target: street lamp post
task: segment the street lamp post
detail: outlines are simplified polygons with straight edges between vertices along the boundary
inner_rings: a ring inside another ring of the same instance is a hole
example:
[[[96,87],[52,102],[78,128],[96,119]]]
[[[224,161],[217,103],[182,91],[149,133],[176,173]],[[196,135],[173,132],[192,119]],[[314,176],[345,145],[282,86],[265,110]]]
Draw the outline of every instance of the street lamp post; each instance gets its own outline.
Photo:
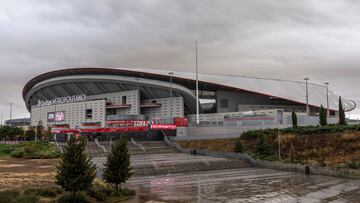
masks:
[[[198,54],[197,39],[195,42],[195,59],[196,65],[195,63],[196,67],[196,123],[198,128],[200,123],[199,114],[199,110],[200,106],[199,105],[199,91],[198,74]],[[199,136],[198,134],[197,144],[198,152],[199,150]]]
[[[308,97],[309,99],[308,90],[308,82],[309,78],[304,78],[306,86],[306,97],[305,95],[306,99],[306,113],[308,117],[310,113],[310,112],[308,100],[309,100]]]
[[[172,77],[174,73],[173,72],[169,72],[168,74],[170,77],[170,91],[169,89],[170,93],[169,91],[170,97],[170,120],[171,124],[173,123],[172,120]]]
[[[12,107],[13,103],[10,103],[10,117],[9,115],[10,119],[10,126],[12,126]]]
[[[330,114],[329,105],[329,95],[328,88],[329,82],[327,82],[325,83],[326,91],[326,95],[327,109],[327,116],[331,115]]]

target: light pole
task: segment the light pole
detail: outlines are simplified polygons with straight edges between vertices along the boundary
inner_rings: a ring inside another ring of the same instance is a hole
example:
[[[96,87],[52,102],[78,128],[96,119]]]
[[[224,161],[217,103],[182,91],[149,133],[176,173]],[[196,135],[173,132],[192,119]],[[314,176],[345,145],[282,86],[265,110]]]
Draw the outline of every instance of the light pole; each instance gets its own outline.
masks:
[[[304,78],[306,86],[306,97],[305,95],[306,99],[306,113],[308,117],[310,113],[310,112],[308,100],[309,100],[308,97],[309,99],[308,90],[308,82],[309,78]]]
[[[1,119],[0,126],[3,126],[3,115],[1,115],[0,118]]]
[[[329,97],[328,88],[329,82],[325,82],[327,83],[324,83],[326,88],[326,94],[327,108],[327,116],[331,115],[330,114],[329,105]]]
[[[9,115],[10,119],[10,125],[12,128],[12,107],[13,103],[10,103],[10,117]]]
[[[197,41],[196,39],[195,46],[195,52],[196,68],[196,119],[197,127],[199,127],[199,92],[198,75],[198,52],[197,45]],[[199,149],[199,136],[198,134],[197,145],[198,151]]]
[[[172,120],[172,77],[174,73],[173,72],[169,72],[168,74],[170,77],[170,91],[169,89],[170,93],[169,91],[170,97],[170,120],[171,124],[173,123]]]

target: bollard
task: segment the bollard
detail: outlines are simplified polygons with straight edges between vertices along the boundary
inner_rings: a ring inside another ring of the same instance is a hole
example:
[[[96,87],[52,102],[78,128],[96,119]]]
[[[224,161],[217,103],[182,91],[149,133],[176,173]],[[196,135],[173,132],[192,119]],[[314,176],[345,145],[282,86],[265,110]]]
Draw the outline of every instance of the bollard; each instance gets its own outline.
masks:
[[[310,167],[309,166],[305,166],[305,174],[310,174]]]

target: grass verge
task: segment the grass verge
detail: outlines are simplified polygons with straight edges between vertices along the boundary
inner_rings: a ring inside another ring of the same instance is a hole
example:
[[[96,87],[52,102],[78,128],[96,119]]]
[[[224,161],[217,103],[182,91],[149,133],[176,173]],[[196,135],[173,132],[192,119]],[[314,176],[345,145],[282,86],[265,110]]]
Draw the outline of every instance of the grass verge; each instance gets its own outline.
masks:
[[[6,154],[8,154],[12,157],[16,158],[37,159],[46,159],[57,158],[61,156],[60,152],[55,145],[48,142],[23,142],[18,144],[12,145],[7,145],[3,146],[3,148],[2,152]]]

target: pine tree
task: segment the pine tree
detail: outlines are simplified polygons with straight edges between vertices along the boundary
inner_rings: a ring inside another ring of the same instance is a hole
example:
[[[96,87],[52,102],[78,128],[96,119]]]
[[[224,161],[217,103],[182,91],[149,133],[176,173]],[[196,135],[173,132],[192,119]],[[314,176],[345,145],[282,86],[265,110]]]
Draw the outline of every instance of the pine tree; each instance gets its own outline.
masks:
[[[240,139],[241,138],[239,138],[235,140],[234,151],[235,152],[239,153],[243,153],[244,150],[243,149],[242,143]]]
[[[323,126],[327,125],[327,119],[326,112],[325,108],[321,105],[320,109],[319,118],[319,122],[321,126]]]
[[[86,144],[86,140],[82,139],[78,142],[75,137],[71,137],[68,142],[64,149],[64,153],[62,159],[60,163],[57,167],[56,184],[60,185],[65,191],[70,191],[73,201],[75,201],[75,196],[77,191],[81,191],[87,189],[91,186],[94,179],[96,175],[96,167],[91,161],[85,154],[84,152]]]
[[[260,140],[258,142],[256,146],[255,153],[258,157],[258,158],[262,159],[269,158],[269,157],[274,155],[273,151],[272,150],[272,146],[266,143],[265,138],[264,136],[260,136]]]
[[[293,128],[296,128],[297,126],[297,116],[294,110],[292,112],[292,124]]]
[[[130,155],[127,146],[127,142],[128,140],[126,136],[122,136],[111,148],[111,150],[107,155],[107,161],[105,165],[104,163],[105,168],[104,170],[103,177],[106,182],[115,186],[115,191],[116,195],[119,195],[119,190],[121,196],[121,183],[125,183],[132,175],[132,169],[130,165]]]
[[[338,111],[339,115],[339,124],[342,125],[346,125],[345,114],[344,109],[342,105],[342,101],[340,96],[339,98],[339,113]]]

